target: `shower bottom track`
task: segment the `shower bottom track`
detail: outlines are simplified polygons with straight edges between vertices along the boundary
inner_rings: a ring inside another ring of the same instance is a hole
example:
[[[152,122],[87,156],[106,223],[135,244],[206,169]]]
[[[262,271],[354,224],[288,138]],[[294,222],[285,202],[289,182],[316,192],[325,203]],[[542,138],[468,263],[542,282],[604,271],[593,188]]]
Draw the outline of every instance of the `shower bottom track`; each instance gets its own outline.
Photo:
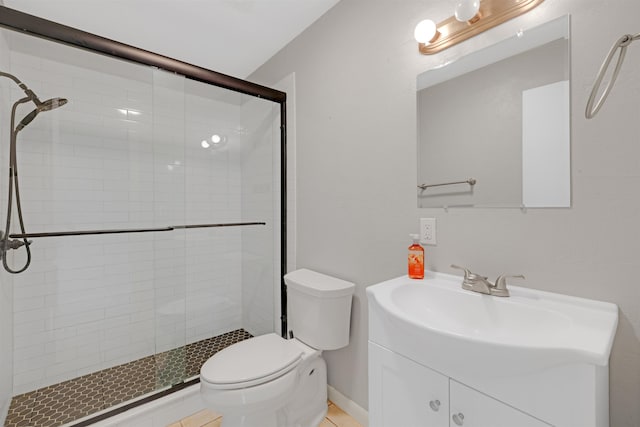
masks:
[[[52,427],[64,425],[163,388],[181,383],[187,378],[198,375],[202,364],[216,352],[234,343],[250,338],[253,336],[241,328],[221,335],[203,340],[175,349],[86,375],[19,395],[13,397],[4,427]]]

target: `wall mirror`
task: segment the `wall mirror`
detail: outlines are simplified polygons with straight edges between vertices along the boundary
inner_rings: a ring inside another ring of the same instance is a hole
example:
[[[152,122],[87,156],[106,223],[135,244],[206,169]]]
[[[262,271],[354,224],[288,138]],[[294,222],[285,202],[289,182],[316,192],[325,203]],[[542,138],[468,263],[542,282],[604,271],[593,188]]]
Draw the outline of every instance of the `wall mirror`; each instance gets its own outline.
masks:
[[[454,62],[422,73],[417,78],[418,207],[571,207],[570,147],[569,16],[564,16],[533,28],[522,31],[510,38],[461,58]]]

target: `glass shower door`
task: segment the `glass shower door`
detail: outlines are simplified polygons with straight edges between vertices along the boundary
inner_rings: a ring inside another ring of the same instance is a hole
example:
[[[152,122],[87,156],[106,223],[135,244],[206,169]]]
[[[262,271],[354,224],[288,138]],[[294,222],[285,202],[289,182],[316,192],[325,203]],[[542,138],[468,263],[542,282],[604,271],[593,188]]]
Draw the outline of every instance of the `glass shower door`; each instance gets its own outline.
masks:
[[[18,149],[22,201],[27,231],[56,234],[32,239],[32,263],[26,271],[13,276],[13,395],[12,414],[40,426],[35,401],[47,401],[60,424],[88,416],[196,377],[203,362],[228,345],[256,335],[280,331],[280,104],[210,85],[171,73],[1,29],[11,48],[11,72],[20,76],[44,99],[64,97],[70,101],[60,109],[40,114],[20,133]],[[3,103],[23,97],[19,88],[10,86],[2,91]],[[9,253],[12,266],[25,262],[23,251]],[[34,107],[24,105],[18,116],[23,118]],[[70,391],[83,390],[71,400]],[[6,160],[6,144],[0,160]]]
[[[185,211],[185,77],[155,69],[153,69],[153,119],[152,144],[153,186],[152,199],[155,227],[172,227],[186,224]],[[177,228],[168,232],[153,233],[154,245],[155,335],[156,387],[161,388],[181,383],[186,377],[186,287],[187,283],[186,270],[186,249],[185,230]]]

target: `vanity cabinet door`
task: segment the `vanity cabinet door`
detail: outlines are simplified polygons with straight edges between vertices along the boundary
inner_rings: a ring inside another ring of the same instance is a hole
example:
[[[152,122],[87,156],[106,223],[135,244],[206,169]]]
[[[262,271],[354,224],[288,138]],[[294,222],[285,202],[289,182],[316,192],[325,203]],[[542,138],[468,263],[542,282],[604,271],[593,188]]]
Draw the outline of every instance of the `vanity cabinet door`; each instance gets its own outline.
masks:
[[[444,376],[413,361],[369,341],[369,427],[449,427],[449,400],[449,379]]]
[[[549,427],[550,425],[528,415],[516,409],[455,381],[451,379],[450,384],[450,426],[477,427]]]

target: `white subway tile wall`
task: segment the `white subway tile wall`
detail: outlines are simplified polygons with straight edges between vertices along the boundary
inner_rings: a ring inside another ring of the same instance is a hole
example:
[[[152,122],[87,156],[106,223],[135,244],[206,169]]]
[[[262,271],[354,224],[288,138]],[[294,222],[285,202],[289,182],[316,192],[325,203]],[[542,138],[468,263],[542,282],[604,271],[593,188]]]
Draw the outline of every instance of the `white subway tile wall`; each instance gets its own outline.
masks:
[[[274,227],[280,203],[273,195],[279,191],[279,154],[272,146],[279,143],[279,109],[277,104],[229,92],[171,74],[12,34],[11,70],[42,98],[68,97],[68,105],[40,115],[18,135],[18,158],[21,194],[27,232],[46,231],[131,228],[219,222],[266,221],[268,226],[180,230],[170,232],[39,238],[31,245],[33,260],[27,272],[14,276],[14,394],[19,394],[243,327],[253,334],[273,331],[276,316],[274,307],[279,249],[279,229]],[[226,138],[222,147],[204,149],[201,144],[217,133]],[[24,250],[10,256],[10,265],[19,266],[25,261]],[[18,118],[31,111],[31,105],[19,109]],[[20,99],[21,92],[11,89],[11,99]]]
[[[13,380],[12,376],[13,366],[12,362],[13,332],[12,306],[13,298],[13,278],[8,275],[0,275],[0,424],[4,425],[4,420],[11,401]],[[9,135],[4,125],[0,134],[0,177],[8,177],[8,155]],[[10,70],[10,59],[9,48],[6,38],[0,32],[0,70],[6,72]],[[14,83],[10,80],[3,77],[0,81],[0,100],[9,99],[10,87]],[[9,117],[11,105],[6,102],[0,102],[0,119]],[[0,180],[0,200],[5,200],[7,188],[4,180]],[[4,221],[5,209],[0,209],[0,223]],[[32,304],[36,305],[40,302],[35,300]]]

